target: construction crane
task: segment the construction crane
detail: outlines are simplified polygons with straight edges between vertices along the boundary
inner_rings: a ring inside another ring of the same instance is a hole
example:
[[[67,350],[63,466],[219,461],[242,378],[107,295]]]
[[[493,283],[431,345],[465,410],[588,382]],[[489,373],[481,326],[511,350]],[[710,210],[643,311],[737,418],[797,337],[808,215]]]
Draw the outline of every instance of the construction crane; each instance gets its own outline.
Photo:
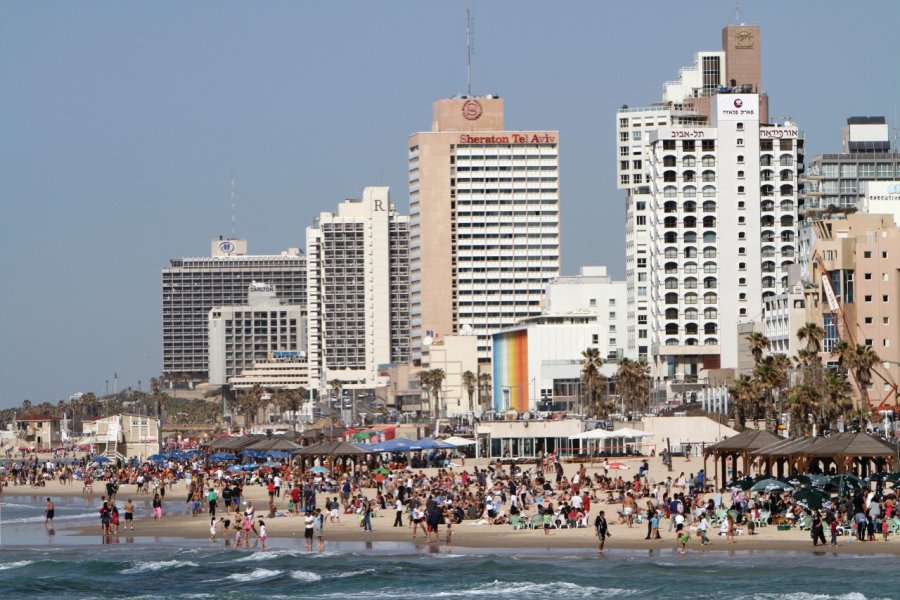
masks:
[[[812,260],[819,272],[825,294],[839,337],[848,343],[851,347],[855,348],[856,344],[853,334],[853,324],[849,323],[833,288],[829,274],[824,265],[824,260],[817,249],[813,255]],[[887,385],[889,389],[876,408],[871,412],[874,416],[886,411],[895,412],[897,408],[895,400],[894,407],[889,408],[887,404],[892,398],[896,399],[898,392],[898,384],[891,379],[889,371],[882,373],[880,368],[873,368],[872,372]],[[871,402],[868,397],[868,393],[856,378],[855,374],[851,370],[850,374],[861,394],[866,400],[867,408],[871,408]]]

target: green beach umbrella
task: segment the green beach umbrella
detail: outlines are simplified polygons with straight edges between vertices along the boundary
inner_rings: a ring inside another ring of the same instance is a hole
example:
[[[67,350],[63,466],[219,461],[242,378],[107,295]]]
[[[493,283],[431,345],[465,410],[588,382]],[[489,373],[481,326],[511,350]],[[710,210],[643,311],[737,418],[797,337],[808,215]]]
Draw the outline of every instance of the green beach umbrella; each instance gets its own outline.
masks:
[[[376,474],[381,474],[386,475],[390,473],[390,471],[386,468],[384,467],[380,467],[372,471]]]
[[[825,486],[829,482],[830,478],[823,475],[809,474],[805,474],[797,477],[801,484],[807,486],[819,487],[820,488]]]
[[[761,480],[753,485],[750,489],[752,491],[768,493],[783,491],[789,491],[795,488],[788,483],[775,479],[770,478]]]
[[[793,499],[797,502],[803,504],[810,509],[821,509],[830,499],[830,494],[821,490],[813,488],[806,488],[798,491],[793,494]]]

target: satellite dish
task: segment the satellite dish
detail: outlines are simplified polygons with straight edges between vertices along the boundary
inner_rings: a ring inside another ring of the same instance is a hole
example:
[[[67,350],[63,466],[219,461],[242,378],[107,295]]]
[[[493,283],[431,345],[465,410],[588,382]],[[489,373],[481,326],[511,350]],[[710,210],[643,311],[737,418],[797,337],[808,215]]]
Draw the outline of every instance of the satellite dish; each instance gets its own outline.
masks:
[[[422,341],[423,346],[430,346],[433,342],[433,338],[430,336],[425,336]]]
[[[465,336],[469,336],[473,335],[473,329],[471,325],[469,324],[464,324],[461,329],[461,335]]]

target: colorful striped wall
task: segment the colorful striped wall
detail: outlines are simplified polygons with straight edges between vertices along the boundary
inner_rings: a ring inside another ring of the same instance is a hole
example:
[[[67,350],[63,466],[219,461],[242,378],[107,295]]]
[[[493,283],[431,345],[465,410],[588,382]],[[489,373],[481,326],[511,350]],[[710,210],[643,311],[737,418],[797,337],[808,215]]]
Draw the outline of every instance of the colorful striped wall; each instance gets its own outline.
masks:
[[[528,385],[528,349],[527,330],[523,329],[517,331],[494,334],[493,339],[492,381],[493,385],[493,407],[495,411],[502,412],[513,408],[520,413],[529,410]],[[508,401],[504,396],[508,393]]]

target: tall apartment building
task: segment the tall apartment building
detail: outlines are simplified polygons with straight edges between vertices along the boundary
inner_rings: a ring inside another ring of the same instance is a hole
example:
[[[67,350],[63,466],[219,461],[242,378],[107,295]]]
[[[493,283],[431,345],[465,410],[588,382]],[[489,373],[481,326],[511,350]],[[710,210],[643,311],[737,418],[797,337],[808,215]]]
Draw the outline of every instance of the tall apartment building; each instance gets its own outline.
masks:
[[[360,200],[353,199],[340,203],[337,213],[321,213],[313,226],[307,228],[308,310],[308,352],[311,388],[322,389],[333,379],[341,380],[346,388],[369,388],[386,384],[386,371],[392,363],[409,362],[409,218],[399,215],[389,199],[389,189],[385,187],[366,187]]]
[[[725,26],[722,52],[700,52],[693,67],[682,69],[678,80],[665,83],[662,104],[645,109],[622,109],[617,115],[619,187],[627,190],[627,268],[629,301],[629,347],[637,347],[639,357],[647,356],[658,382],[689,382],[701,380],[707,370],[738,367],[738,324],[760,318],[764,301],[787,286],[787,270],[795,257],[798,163],[802,161],[802,135],[791,121],[776,126],[768,123],[768,97],[761,92],[760,31],[756,26]]]
[[[212,241],[211,256],[205,257],[171,259],[169,268],[161,270],[162,290],[163,373],[167,375],[184,374],[205,378],[208,373],[208,313],[215,306],[230,306],[244,304],[247,298],[247,290],[253,281],[262,281],[276,286],[279,299],[290,305],[306,307],[306,260],[298,248],[291,248],[278,255],[248,255],[246,239],[220,239]]]
[[[832,154],[817,154],[810,161],[808,170],[803,178],[803,190],[802,201],[804,214],[813,216],[830,207],[843,208],[863,208],[860,202],[866,194],[869,182],[900,180],[900,153],[891,150],[889,129],[885,117],[873,117],[850,117],[842,130],[841,152]]]
[[[413,361],[421,359],[423,341],[460,333],[465,326],[479,337],[479,358],[484,361],[490,358],[491,332],[514,324],[523,318],[540,313],[542,291],[547,282],[559,275],[560,261],[559,216],[559,135],[557,131],[505,131],[502,99],[492,96],[441,99],[434,103],[432,131],[412,134],[409,139],[410,264],[411,340]]]
[[[650,132],[659,127],[690,127],[708,125],[715,105],[710,102],[723,85],[742,92],[760,93],[761,74],[759,26],[726,26],[722,31],[722,50],[697,52],[693,66],[680,69],[678,79],[664,83],[662,102],[646,107],[623,106],[616,114],[617,158],[617,188],[626,190],[626,282],[628,293],[628,312],[627,354],[650,363],[650,271],[648,211],[652,201],[648,176]],[[759,101],[762,120],[767,118],[768,98],[761,93]]]
[[[306,351],[306,341],[304,307],[287,304],[277,296],[276,287],[262,282],[252,282],[247,291],[247,301],[241,305],[212,307],[208,314],[209,383],[215,385],[226,385],[233,378],[258,364],[288,356],[305,361]]]

